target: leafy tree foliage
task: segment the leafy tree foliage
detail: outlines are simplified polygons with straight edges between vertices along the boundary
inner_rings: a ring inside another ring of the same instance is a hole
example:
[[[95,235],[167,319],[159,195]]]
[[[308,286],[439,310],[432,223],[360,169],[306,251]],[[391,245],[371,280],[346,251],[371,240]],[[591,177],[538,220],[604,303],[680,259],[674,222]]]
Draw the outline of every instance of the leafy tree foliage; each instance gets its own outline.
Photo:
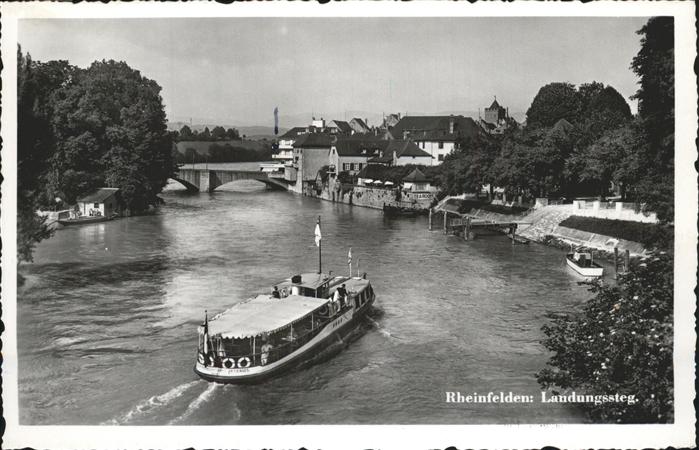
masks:
[[[238,130],[233,128],[228,128],[226,131],[225,137],[226,139],[239,140],[240,136]]]
[[[570,83],[554,82],[542,87],[533,100],[531,105],[526,113],[527,119],[527,126],[533,128],[552,126],[561,119],[565,119],[571,123],[575,123],[579,113],[580,107],[580,97],[574,86]]]
[[[210,140],[212,137],[210,131],[208,127],[204,127],[206,128],[198,135],[198,139],[203,140]]]
[[[672,17],[653,17],[637,32],[642,36],[641,49],[632,62],[631,68],[640,78],[640,86],[634,97],[638,102],[639,115],[641,126],[642,145],[638,149],[639,156],[643,163],[643,168],[637,188],[638,202],[646,203],[648,209],[658,212],[659,219],[666,221],[674,221],[674,75],[674,23]]]
[[[630,123],[624,127],[608,131],[591,144],[580,149],[566,161],[567,172],[576,175],[578,180],[584,183],[588,182],[595,187],[595,192],[601,196],[605,196],[611,182],[619,186],[622,199],[626,198],[628,186],[632,185],[636,180],[640,164],[635,149],[639,146],[637,128],[634,124]]]
[[[581,131],[579,146],[585,146],[602,136],[606,132],[627,125],[632,117],[629,105],[620,93],[612,87],[597,82],[593,82],[579,86],[578,92],[580,99],[580,109],[576,121]]]
[[[460,139],[457,146],[458,150],[448,155],[442,165],[439,177],[439,182],[443,189],[453,196],[463,193],[479,193],[484,184],[492,184],[491,169],[499,148],[497,141],[493,138],[479,136],[475,138]]]
[[[226,131],[223,127],[219,126],[217,126],[212,129],[211,134],[211,138],[215,140],[222,140],[226,138]]]
[[[106,61],[96,62],[86,69],[79,69],[64,61],[36,62],[18,49],[18,255],[20,260],[30,261],[34,244],[50,235],[43,218],[37,216],[35,210],[70,206],[79,197],[101,186],[120,187],[126,209],[137,212],[157,203],[156,195],[165,184],[173,169],[171,134],[167,133],[159,86],[122,62]]]
[[[671,254],[658,253],[638,263],[634,263],[629,273],[621,277],[616,285],[592,284],[590,291],[596,295],[587,302],[579,314],[557,318],[543,328],[546,338],[543,343],[553,354],[547,366],[536,375],[541,386],[555,392],[574,390],[579,393],[600,394],[608,393],[633,394],[638,401],[632,405],[624,403],[583,404],[591,418],[598,422],[641,423],[668,423],[673,421],[673,259]]]
[[[170,135],[166,131],[164,110],[158,84],[146,78],[123,62],[101,61],[78,73],[74,82],[56,92],[52,123],[57,138],[55,151],[50,161],[51,168],[48,174],[48,187],[59,194],[69,203],[73,203],[79,196],[104,185],[120,188],[122,200],[129,210],[138,212],[158,203],[156,196],[166,183],[173,170]]]
[[[179,139],[183,141],[190,140],[194,137],[194,135],[190,127],[186,125],[185,125],[180,129],[179,134]]]
[[[564,170],[566,160],[572,152],[575,133],[572,125],[564,120],[559,120],[554,127],[547,129],[543,128],[535,129],[528,128],[512,134],[506,138],[502,145],[502,150],[495,160],[492,169],[494,179],[497,185],[505,187],[507,192],[521,194],[529,198],[556,195],[560,195],[567,183]]]
[[[226,162],[266,161],[271,159],[272,152],[271,145],[265,145],[258,149],[248,148],[240,146],[231,145],[230,143],[219,143],[213,142],[205,149],[200,154],[195,148],[187,147],[183,153],[175,153],[176,163],[183,164],[200,163],[207,162],[211,163]]]
[[[38,68],[38,63],[33,62],[30,55],[24,55],[18,47],[17,60],[18,87],[17,104],[18,117],[17,192],[17,241],[19,261],[32,261],[32,252],[36,243],[49,237],[52,233],[47,226],[45,217],[38,216],[35,212],[39,207],[39,201],[42,191],[41,175],[46,169],[46,161],[48,152],[54,141],[49,124],[50,117],[46,108],[51,90],[59,86],[67,76],[70,67],[62,61]]]

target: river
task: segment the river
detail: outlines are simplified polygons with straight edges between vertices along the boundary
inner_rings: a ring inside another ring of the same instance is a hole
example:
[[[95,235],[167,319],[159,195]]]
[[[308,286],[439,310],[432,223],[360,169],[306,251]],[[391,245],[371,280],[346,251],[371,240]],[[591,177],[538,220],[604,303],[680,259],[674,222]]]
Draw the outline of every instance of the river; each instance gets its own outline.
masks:
[[[503,236],[484,236],[468,242],[428,230],[426,217],[389,219],[377,211],[267,190],[254,182],[237,182],[211,194],[188,194],[181,190],[164,191],[165,204],[155,214],[63,229],[37,246],[34,263],[20,268],[28,280],[18,293],[18,325],[20,424],[418,424],[565,423],[585,421],[580,411],[570,406],[543,404],[446,404],[445,390],[465,393],[509,392],[540,396],[534,373],[543,368],[549,355],[540,343],[547,312],[569,311],[591,295],[565,266],[562,251],[538,245],[514,246]],[[345,274],[349,246],[362,272],[367,271],[378,297],[375,310],[363,326],[357,340],[322,362],[256,386],[215,385],[198,379],[192,370],[196,357],[197,329],[207,308],[211,315],[256,292],[267,292],[274,281],[317,268],[317,253],[312,231],[318,215],[322,216],[323,269]]]

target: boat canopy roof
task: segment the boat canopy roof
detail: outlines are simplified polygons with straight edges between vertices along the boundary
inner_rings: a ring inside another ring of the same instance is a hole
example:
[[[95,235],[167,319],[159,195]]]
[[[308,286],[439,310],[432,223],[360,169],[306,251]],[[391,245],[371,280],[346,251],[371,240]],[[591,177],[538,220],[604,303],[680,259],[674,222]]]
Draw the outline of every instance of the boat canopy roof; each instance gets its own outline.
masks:
[[[247,338],[276,331],[302,319],[327,303],[329,299],[291,295],[281,299],[274,298],[270,295],[259,295],[249,300],[237,304],[209,320],[209,335],[215,335],[219,334],[224,338],[231,338],[236,339]]]
[[[278,284],[279,287],[286,286],[299,286],[305,288],[316,289],[333,280],[326,273],[303,273],[287,279]]]

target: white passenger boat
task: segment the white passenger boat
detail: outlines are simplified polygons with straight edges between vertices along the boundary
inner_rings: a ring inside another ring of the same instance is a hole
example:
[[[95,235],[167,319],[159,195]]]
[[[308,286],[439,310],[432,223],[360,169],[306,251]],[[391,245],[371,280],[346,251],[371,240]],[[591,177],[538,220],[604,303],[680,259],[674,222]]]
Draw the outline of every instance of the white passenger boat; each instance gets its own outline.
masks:
[[[208,381],[235,383],[256,382],[285,372],[295,366],[313,359],[328,345],[340,341],[354,330],[360,319],[367,314],[376,297],[366,274],[361,277],[352,277],[351,248],[348,255],[349,277],[331,276],[322,272],[320,216],[315,228],[315,243],[318,247],[319,272],[295,275],[274,286],[272,293],[259,295],[239,303],[209,320],[205,313],[205,322],[199,329],[197,360],[193,371]]]
[[[581,275],[588,278],[597,278],[602,277],[604,271],[603,267],[594,262],[592,254],[588,252],[574,252],[566,254],[566,261],[568,266]]]
[[[279,294],[262,294],[237,304],[209,320],[199,327],[199,340],[197,360],[194,370],[201,377],[210,381],[234,383],[255,382],[288,371],[291,367],[313,358],[325,347],[350,333],[360,318],[365,315],[376,298],[369,280],[362,277],[332,277],[322,273],[306,273],[294,276],[276,285]],[[335,291],[344,285],[347,292],[346,298],[343,302],[333,301]]]

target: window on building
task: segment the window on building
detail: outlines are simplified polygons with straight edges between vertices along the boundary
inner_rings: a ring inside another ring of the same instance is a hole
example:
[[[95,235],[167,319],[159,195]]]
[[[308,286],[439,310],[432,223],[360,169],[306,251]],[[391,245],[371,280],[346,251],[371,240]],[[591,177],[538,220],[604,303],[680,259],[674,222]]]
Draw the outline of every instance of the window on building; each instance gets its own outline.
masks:
[[[438,144],[438,148],[441,149],[445,148],[444,147],[444,142],[439,142]]]
[[[100,204],[98,203],[94,203],[94,207],[93,205],[94,208],[99,208],[100,206]]]
[[[361,171],[363,167],[363,163],[358,163],[358,170],[360,170]]]
[[[444,156],[443,154],[439,154],[438,157],[438,161],[444,161]]]
[[[347,171],[351,170],[351,164],[349,163],[343,163],[343,171]]]

